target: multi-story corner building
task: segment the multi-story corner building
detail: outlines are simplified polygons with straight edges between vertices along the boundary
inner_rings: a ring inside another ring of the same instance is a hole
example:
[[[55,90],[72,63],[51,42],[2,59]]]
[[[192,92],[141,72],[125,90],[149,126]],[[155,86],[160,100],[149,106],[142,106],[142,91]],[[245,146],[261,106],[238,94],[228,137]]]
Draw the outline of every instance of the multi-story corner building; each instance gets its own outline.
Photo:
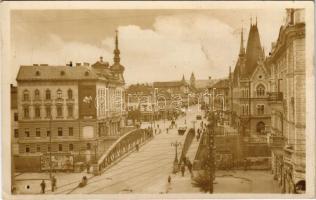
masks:
[[[272,44],[272,49],[270,55],[267,60],[267,62],[271,69],[271,91],[269,101],[269,105],[272,111],[271,134],[269,138],[269,143],[272,150],[272,171],[282,186],[283,192],[291,193],[295,191],[295,187],[301,184],[305,185],[305,166],[306,161],[305,152],[305,132],[306,122],[305,115],[306,111],[305,74],[306,69],[305,62],[305,32],[304,9],[287,9],[286,23],[281,27],[277,41]]]
[[[12,85],[10,85],[11,93],[11,98],[10,96],[11,102],[11,140],[12,144],[11,148],[12,152],[12,155],[17,155],[19,151],[18,148],[18,138],[19,134],[18,125],[18,118],[17,99],[17,87]]]
[[[52,159],[52,168],[57,170],[72,169],[75,162],[79,161],[88,162],[94,162],[122,133],[121,128],[124,124],[124,80],[123,76],[124,68],[120,63],[120,52],[118,48],[118,36],[116,33],[114,56],[114,64],[110,66],[107,62],[104,62],[102,58],[91,66],[86,64],[82,65],[79,63],[74,66],[71,64],[67,66],[53,66],[43,65],[21,66],[17,76],[17,96],[19,127],[18,133],[14,134],[18,138],[19,150],[19,157],[15,163],[17,168],[25,170],[47,170],[51,168],[50,164]],[[24,161],[28,158],[28,162]]]
[[[152,121],[157,117],[156,108],[156,104],[154,100],[154,91],[153,87],[147,84],[136,84],[134,85],[130,85],[126,90],[126,101],[128,112],[128,119],[132,120],[133,122],[138,121]]]
[[[244,157],[268,157],[270,155],[266,140],[266,127],[269,127],[271,119],[268,103],[268,93],[270,89],[269,81],[270,77],[270,68],[265,64],[264,59],[265,57],[263,48],[261,46],[258,28],[257,24],[250,24],[250,29],[248,38],[246,51],[243,44],[243,32],[241,32],[241,41],[239,57],[234,70],[231,83],[232,91],[232,102],[231,106],[232,108],[233,122],[232,124],[237,126],[244,139]]]

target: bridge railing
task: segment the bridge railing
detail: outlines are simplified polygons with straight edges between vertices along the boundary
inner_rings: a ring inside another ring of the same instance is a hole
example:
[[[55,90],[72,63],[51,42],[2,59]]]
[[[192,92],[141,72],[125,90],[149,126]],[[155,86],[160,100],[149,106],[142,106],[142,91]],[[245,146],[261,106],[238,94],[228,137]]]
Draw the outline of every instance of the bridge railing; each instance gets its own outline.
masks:
[[[102,173],[117,161],[125,155],[133,151],[139,146],[143,144],[148,140],[153,137],[153,134],[151,129],[138,129],[128,132],[123,135],[109,147],[109,148],[98,160],[94,165],[93,163],[93,171],[95,175],[98,175]]]

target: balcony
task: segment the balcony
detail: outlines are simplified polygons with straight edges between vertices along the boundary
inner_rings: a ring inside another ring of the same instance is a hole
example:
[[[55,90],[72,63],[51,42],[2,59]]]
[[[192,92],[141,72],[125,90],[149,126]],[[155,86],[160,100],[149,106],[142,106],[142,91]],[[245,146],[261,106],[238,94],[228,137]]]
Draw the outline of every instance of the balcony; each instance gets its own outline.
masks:
[[[270,148],[272,148],[283,149],[283,148],[285,144],[285,140],[284,136],[276,135],[270,135],[266,138],[268,139],[268,144]]]
[[[275,101],[273,102],[278,101],[282,101],[283,99],[283,93],[281,92],[272,92],[268,93],[268,101]]]

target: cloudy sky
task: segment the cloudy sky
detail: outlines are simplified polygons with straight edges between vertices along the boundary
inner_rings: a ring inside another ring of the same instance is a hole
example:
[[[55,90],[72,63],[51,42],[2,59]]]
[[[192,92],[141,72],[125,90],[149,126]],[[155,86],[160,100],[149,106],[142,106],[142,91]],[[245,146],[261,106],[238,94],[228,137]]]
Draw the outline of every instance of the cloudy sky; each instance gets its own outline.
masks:
[[[74,62],[88,62],[92,64],[101,57],[113,64],[113,54],[115,29],[119,30],[119,45],[121,52],[121,62],[125,67],[125,78],[127,83],[161,81],[181,79],[183,74],[188,79],[192,71],[198,79],[205,79],[209,77],[218,78],[227,76],[229,65],[233,68],[237,59],[240,43],[240,33],[242,25],[244,29],[245,46],[251,18],[254,24],[257,15],[258,26],[262,44],[267,54],[270,50],[271,42],[276,40],[280,26],[283,22],[285,10],[281,9],[270,10],[242,10],[237,10],[67,10],[11,11],[11,30],[12,82],[14,82],[20,65],[28,65],[38,63],[54,65],[64,65],[70,61]]]

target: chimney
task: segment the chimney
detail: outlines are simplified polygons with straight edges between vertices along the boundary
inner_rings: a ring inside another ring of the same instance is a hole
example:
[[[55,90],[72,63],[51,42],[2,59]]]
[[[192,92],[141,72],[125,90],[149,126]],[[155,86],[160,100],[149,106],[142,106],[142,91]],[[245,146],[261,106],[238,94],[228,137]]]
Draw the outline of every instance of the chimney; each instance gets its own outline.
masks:
[[[103,61],[103,57],[101,55],[100,60],[101,64]]]
[[[38,66],[38,64],[33,64],[33,66]]]
[[[211,76],[208,77],[210,81],[212,78]]]
[[[48,64],[40,64],[40,66],[48,66]]]
[[[73,65],[72,66],[72,61],[70,61],[69,66],[72,67]]]
[[[76,63],[76,66],[81,66],[81,63]]]
[[[89,63],[85,62],[84,61],[83,66],[88,67],[89,67]]]

